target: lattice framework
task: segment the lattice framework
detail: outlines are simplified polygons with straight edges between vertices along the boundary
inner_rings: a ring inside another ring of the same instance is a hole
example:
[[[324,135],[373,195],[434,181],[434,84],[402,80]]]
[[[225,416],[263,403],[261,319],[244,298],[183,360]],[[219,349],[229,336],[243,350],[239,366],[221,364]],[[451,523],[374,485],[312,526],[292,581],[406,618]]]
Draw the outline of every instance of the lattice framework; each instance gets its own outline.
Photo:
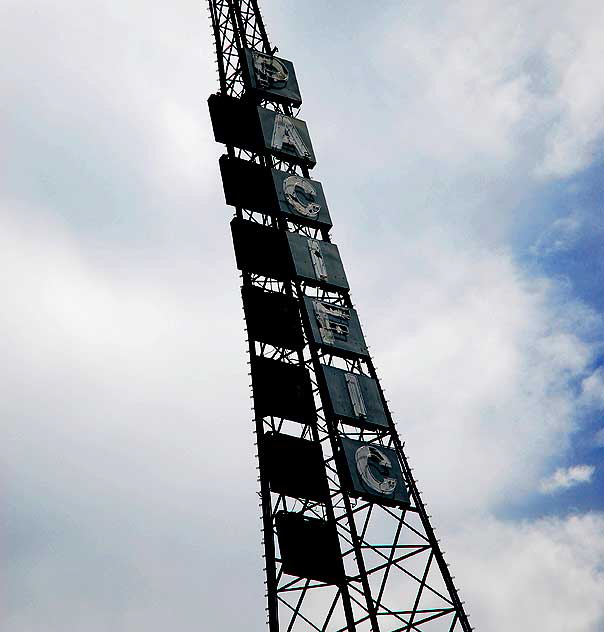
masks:
[[[307,339],[303,351],[291,351],[249,339],[248,343],[250,359],[260,356],[305,366],[311,375],[317,422],[303,425],[280,418],[255,415],[254,420],[258,451],[267,597],[267,622],[271,632],[335,632],[371,630],[375,632],[451,632],[472,630],[435,534],[408,461],[388,410],[389,429],[380,431],[354,428],[330,417],[322,407],[317,376],[321,365],[336,366],[379,381],[371,358],[348,360],[318,349]],[[276,541],[275,516],[282,509],[325,519],[336,524],[347,580],[339,586],[283,574]],[[351,498],[339,478],[334,459],[336,442],[341,435],[397,450],[411,499],[410,507],[399,508]],[[263,472],[263,436],[276,431],[308,438],[322,445],[331,496],[326,503],[299,500],[272,493]],[[271,46],[256,0],[209,0],[208,5],[215,42],[221,94],[239,97],[246,96],[240,60],[244,47],[272,54],[278,49]],[[300,280],[280,281],[243,271],[242,284],[285,294],[302,302],[306,295],[337,305],[353,307],[349,291],[330,291],[310,286]],[[244,208],[236,208],[237,217],[330,242],[329,230],[300,226],[291,221]],[[309,177],[308,169],[262,155],[227,146],[228,155]],[[297,115],[291,108],[263,101],[262,106]]]

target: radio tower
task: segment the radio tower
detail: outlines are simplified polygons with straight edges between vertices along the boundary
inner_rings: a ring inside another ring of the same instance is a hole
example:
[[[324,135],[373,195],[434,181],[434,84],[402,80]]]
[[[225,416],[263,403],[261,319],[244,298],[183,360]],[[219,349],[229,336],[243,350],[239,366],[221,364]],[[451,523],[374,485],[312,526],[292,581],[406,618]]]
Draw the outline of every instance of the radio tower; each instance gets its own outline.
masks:
[[[292,62],[275,56],[277,49],[271,45],[256,0],[208,0],[221,90],[208,99],[215,139],[227,147],[220,164],[226,202],[236,209],[231,225],[236,261],[242,277],[242,296],[248,336],[261,502],[269,632],[409,632],[472,631],[398,436],[361,329],[337,246],[330,241],[331,217],[322,185],[309,177],[316,160],[307,125],[298,116],[302,98]]]

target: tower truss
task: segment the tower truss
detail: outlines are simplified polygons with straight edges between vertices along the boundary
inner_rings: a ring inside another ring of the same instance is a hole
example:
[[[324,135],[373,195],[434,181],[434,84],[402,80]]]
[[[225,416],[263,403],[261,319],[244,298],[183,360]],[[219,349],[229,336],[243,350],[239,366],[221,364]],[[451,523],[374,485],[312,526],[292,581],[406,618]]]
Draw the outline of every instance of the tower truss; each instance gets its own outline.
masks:
[[[236,208],[231,225],[237,265],[241,273],[251,371],[257,446],[266,580],[267,620],[270,632],[451,632],[472,630],[404,452],[363,335],[338,250],[330,240],[331,218],[323,187],[309,175],[316,162],[307,124],[298,118],[302,100],[293,64],[275,55],[256,0],[209,0],[208,4],[215,43],[220,89],[208,101],[216,140],[227,146],[220,165],[227,204]]]

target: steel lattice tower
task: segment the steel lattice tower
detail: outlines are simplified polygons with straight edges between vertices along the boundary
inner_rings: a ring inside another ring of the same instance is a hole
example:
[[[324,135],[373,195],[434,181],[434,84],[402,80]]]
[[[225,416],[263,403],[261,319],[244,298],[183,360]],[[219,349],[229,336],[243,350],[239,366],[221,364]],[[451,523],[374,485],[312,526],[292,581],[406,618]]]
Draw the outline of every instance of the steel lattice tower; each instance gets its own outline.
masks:
[[[227,202],[237,210],[231,225],[238,268],[242,277],[242,294],[248,336],[258,454],[269,632],[418,631],[472,631],[398,436],[363,337],[337,248],[330,240],[331,219],[321,184],[309,178],[309,170],[316,163],[306,124],[298,118],[301,98],[292,63],[274,55],[256,0],[208,0],[221,89],[208,100],[216,140],[225,144],[228,153],[219,160]]]

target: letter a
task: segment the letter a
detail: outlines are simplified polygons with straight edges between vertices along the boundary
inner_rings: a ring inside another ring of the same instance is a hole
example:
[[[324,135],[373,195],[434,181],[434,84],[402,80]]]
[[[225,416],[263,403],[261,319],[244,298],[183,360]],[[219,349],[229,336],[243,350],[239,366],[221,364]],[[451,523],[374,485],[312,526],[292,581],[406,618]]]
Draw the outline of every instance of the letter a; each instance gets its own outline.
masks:
[[[293,151],[301,158],[313,158],[305,144],[291,117],[277,113],[275,118],[271,145],[273,149],[281,150],[290,153]]]

